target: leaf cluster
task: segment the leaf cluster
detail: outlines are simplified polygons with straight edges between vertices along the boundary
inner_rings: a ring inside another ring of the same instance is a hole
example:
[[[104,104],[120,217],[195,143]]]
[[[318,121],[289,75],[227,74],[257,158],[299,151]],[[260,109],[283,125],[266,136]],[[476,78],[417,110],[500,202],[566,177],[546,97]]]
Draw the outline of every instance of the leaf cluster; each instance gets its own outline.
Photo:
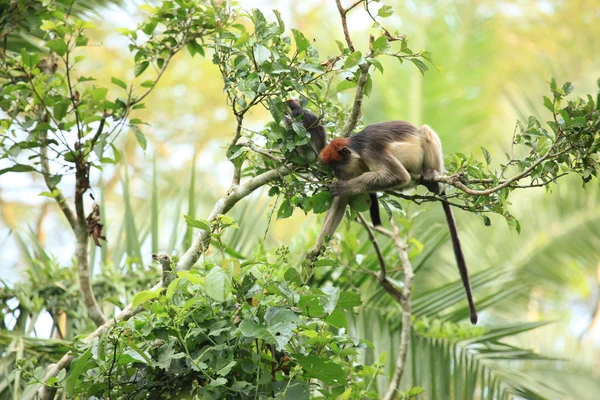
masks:
[[[203,268],[179,273],[165,290],[144,291],[135,295],[133,307],[141,306],[145,309],[128,321],[119,323],[106,334],[87,345],[78,347],[69,372],[58,376],[51,384],[64,385],[69,396],[145,398],[152,393],[175,396],[199,396],[205,398],[252,398],[261,397],[295,399],[308,399],[311,393],[319,393],[325,398],[338,398],[339,394],[349,399],[377,398],[372,381],[383,372],[381,361],[370,365],[361,364],[358,356],[370,343],[347,334],[346,314],[361,304],[360,296],[352,292],[343,292],[336,288],[312,289],[304,285],[301,277],[295,269],[288,269],[282,278],[274,278],[279,265],[225,259],[220,267],[206,263]]]

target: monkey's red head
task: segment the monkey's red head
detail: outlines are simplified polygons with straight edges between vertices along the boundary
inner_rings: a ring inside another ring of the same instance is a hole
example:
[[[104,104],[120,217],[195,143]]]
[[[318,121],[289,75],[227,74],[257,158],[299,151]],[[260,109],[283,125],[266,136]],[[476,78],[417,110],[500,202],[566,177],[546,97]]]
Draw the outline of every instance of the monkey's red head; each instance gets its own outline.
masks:
[[[350,154],[350,151],[347,147],[349,143],[349,139],[345,138],[335,138],[322,150],[320,154],[320,158],[323,163],[328,164],[343,161],[346,156]]]

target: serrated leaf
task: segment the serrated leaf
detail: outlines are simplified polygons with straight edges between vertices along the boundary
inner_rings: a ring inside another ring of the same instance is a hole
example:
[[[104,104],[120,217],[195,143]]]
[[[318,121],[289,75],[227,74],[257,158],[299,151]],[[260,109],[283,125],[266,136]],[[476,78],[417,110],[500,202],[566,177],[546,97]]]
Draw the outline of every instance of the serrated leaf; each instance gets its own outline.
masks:
[[[481,150],[485,158],[487,165],[490,165],[491,163],[491,155],[488,150],[483,147],[480,147]]]
[[[360,61],[362,57],[362,53],[359,51],[355,51],[348,56],[344,64],[344,68],[348,69],[354,67],[359,64]]]
[[[210,226],[208,222],[209,221],[197,220],[187,215],[184,215],[184,218],[188,226],[199,229],[207,231],[210,231]]]
[[[147,68],[149,66],[149,62],[148,61],[144,61],[144,62],[137,64],[134,67],[134,76],[137,77],[141,75]]]
[[[143,150],[146,150],[147,145],[147,141],[144,134],[143,133],[140,128],[136,125],[130,125],[130,127],[134,132],[137,141],[140,146]]]
[[[320,380],[328,385],[336,386],[345,382],[345,374],[343,368],[332,360],[328,358],[322,358],[313,355],[309,356],[304,356],[297,353],[294,357],[298,363],[304,370],[307,377]]]
[[[253,53],[255,61],[259,66],[261,65],[271,57],[271,51],[265,46],[261,44],[255,44],[253,48]]]
[[[378,11],[378,16],[382,18],[386,18],[392,15],[393,15],[394,11],[393,7],[392,7],[388,5],[383,5]]]
[[[555,111],[553,102],[547,97],[545,96],[543,96],[544,100],[544,106],[552,112],[554,112]]]
[[[0,170],[0,175],[1,175],[8,172],[31,172],[36,170],[32,166],[20,164],[16,164],[12,166],[7,168],[5,168]]]
[[[277,213],[277,219],[284,219],[290,217],[293,213],[293,208],[291,204],[287,198],[281,205]]]
[[[424,74],[428,69],[427,65],[422,61],[416,58],[410,58],[410,60],[413,64],[417,66],[421,73],[424,75]]]
[[[292,29],[292,31],[297,49],[298,53],[302,53],[303,52],[310,46],[310,44],[309,40],[305,37],[303,33],[296,29]]]
[[[125,82],[117,78],[113,77],[112,76],[111,81],[114,85],[115,84],[120,87],[124,89],[127,89],[127,86]]]
[[[344,309],[351,309],[362,304],[361,299],[359,294],[351,292],[341,292],[339,298],[338,302],[338,306]]]
[[[326,211],[331,207],[332,199],[331,192],[327,191],[322,191],[312,196],[310,200],[312,205],[313,212],[318,214]]]
[[[84,371],[90,358],[92,354],[92,348],[90,347],[80,356],[74,359],[70,364],[68,376],[65,381],[67,393],[73,393],[78,379]]]
[[[377,52],[382,53],[386,52],[390,47],[390,45],[387,37],[385,36],[381,36],[375,40],[372,44],[372,46],[373,50]]]
[[[217,301],[222,302],[226,300],[231,294],[231,285],[229,276],[225,273],[221,267],[215,265],[206,276],[205,281],[205,286],[206,294],[213,299]]]

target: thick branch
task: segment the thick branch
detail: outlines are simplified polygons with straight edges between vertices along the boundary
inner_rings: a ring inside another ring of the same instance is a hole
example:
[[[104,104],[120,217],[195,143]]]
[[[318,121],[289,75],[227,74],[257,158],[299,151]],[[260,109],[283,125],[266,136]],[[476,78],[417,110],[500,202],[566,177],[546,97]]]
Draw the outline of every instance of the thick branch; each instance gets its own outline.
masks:
[[[394,232],[389,231],[379,226],[372,228],[368,222],[359,214],[360,220],[367,230],[370,240],[373,244],[379,260],[380,266],[380,271],[378,275],[379,281],[381,285],[401,306],[403,311],[402,316],[402,320],[401,341],[399,347],[394,373],[384,396],[383,400],[391,400],[396,397],[403,373],[405,368],[407,355],[410,341],[411,319],[411,296],[414,277],[412,266],[408,257],[408,247],[400,237],[398,229],[392,221]],[[372,229],[389,237],[393,240],[398,251],[401,262],[404,275],[404,286],[401,293],[388,279],[385,263],[376,239],[373,234]]]
[[[54,198],[67,220],[74,232],[77,224],[75,213],[71,208],[62,192],[52,183],[48,155],[48,148],[45,144],[40,147],[41,170],[47,187],[53,194]],[[40,133],[40,139],[42,143],[46,143],[47,139],[47,131],[43,130]]]
[[[243,114],[241,114],[236,116],[237,125],[236,128],[236,132],[232,140],[227,148],[226,154],[229,158],[231,155],[232,149],[237,143],[241,136],[242,129],[243,123]],[[241,174],[241,169],[242,167],[241,162],[238,166],[235,159],[231,161],[234,167],[234,170],[232,182],[232,186],[236,186],[240,184]]]
[[[272,180],[289,173],[290,169],[285,165],[276,169],[268,171],[249,180],[237,186],[233,186],[224,197],[218,200],[208,218],[209,222],[215,220],[218,215],[227,213],[236,203],[260,187]],[[195,238],[191,246],[181,258],[177,266],[177,270],[190,270],[199,258],[201,254],[205,252],[210,242],[210,232],[202,230]]]
[[[362,113],[362,109],[364,94],[365,87],[368,81],[370,65],[366,62],[359,65],[360,74],[357,85],[356,92],[351,113],[343,128],[341,133],[341,137],[349,137],[352,133],[356,126],[360,118]]]
[[[408,256],[408,247],[400,237],[398,229],[392,222],[394,230],[393,232],[388,231],[380,227],[374,228],[378,231],[392,238],[399,253],[404,275],[404,286],[402,291],[401,304],[403,310],[402,317],[402,323],[401,338],[395,367],[393,376],[390,382],[386,393],[383,398],[385,400],[391,400],[396,397],[405,367],[410,340],[411,320],[411,296],[414,277],[413,269]]]

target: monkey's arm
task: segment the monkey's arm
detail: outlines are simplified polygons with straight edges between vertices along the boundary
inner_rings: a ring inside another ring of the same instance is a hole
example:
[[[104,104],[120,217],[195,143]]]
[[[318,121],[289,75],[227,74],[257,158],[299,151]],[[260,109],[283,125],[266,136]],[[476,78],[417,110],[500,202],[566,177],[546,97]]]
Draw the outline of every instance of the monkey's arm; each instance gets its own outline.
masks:
[[[332,236],[335,232],[340,223],[343,218],[349,198],[347,195],[341,195],[333,199],[332,205],[326,213],[319,237],[317,242],[310,254],[315,257],[319,255],[324,241],[327,236]]]

